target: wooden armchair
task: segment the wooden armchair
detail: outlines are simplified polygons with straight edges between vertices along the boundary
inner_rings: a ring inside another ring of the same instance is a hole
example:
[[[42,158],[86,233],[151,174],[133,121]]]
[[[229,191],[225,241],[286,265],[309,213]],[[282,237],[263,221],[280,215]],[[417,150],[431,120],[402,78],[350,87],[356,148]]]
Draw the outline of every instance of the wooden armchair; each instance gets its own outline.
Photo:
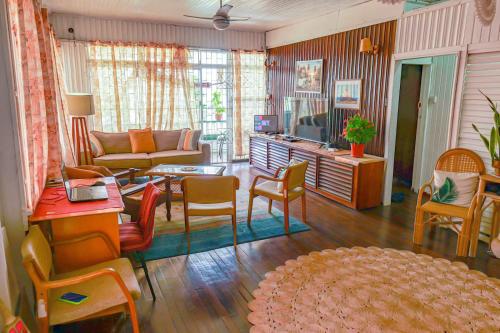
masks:
[[[465,207],[435,202],[430,200],[425,202],[423,200],[427,189],[431,196],[434,191],[433,185],[434,177],[433,177],[421,187],[418,194],[414,227],[413,240],[414,244],[421,245],[423,241],[424,230],[426,225],[434,226],[439,224],[444,225],[450,225],[454,231],[458,233],[457,248],[456,252],[458,256],[467,256],[476,202],[476,196],[472,199],[470,207]],[[435,166],[435,170],[454,172],[466,172],[477,173],[481,175],[485,173],[485,166],[480,156],[470,150],[461,148],[456,148],[447,151],[440,156]],[[429,214],[429,218],[425,220],[425,213]],[[461,224],[461,229],[456,228],[458,224]],[[457,217],[460,221],[456,221]]]
[[[167,212],[167,220],[171,221],[171,208],[172,194],[170,185],[170,177],[159,177],[155,179],[151,179],[149,182],[141,184],[134,184],[133,181],[140,169],[132,168],[118,172],[113,173],[107,168],[102,166],[86,165],[82,165],[74,168],[70,167],[66,167],[69,178],[87,178],[110,177],[115,177],[116,179],[129,178],[129,184],[123,186],[117,181],[118,186],[125,206],[123,213],[131,216],[131,220],[137,220],[139,217],[139,210],[142,199],[142,195],[148,183],[158,186],[162,191],[159,199],[157,202],[157,207],[164,203],[165,203]]]
[[[122,312],[130,313],[134,333],[139,333],[139,328],[134,300],[140,297],[141,291],[132,267],[128,259],[124,258],[116,259],[67,273],[56,275],[52,274],[52,258],[51,247],[38,225],[31,227],[22,244],[21,251],[24,266],[35,287],[37,316],[39,331],[43,333],[48,332],[50,326],[74,322]],[[69,292],[73,292],[88,296],[87,300],[77,306],[57,300],[60,296]],[[96,233],[83,236],[79,238],[51,244],[55,246],[72,242],[79,242],[90,237],[104,237]],[[110,244],[110,250],[118,256],[116,249]]]
[[[234,176],[206,176],[200,177],[193,176],[183,178],[181,182],[184,204],[185,228],[188,238],[188,253],[190,250],[190,231],[189,216],[220,216],[229,215],[232,217],[233,237],[233,246],[237,245],[236,207],[236,191],[239,187],[239,179]]]
[[[289,233],[289,202],[301,197],[302,205],[302,219],[305,224],[306,222],[306,200],[305,177],[308,165],[308,161],[303,161],[303,162],[288,167],[282,179],[278,178],[279,173],[284,168],[278,168],[273,177],[261,175],[256,176],[249,191],[250,193],[248,212],[248,217],[247,224],[251,225],[251,220],[254,198],[260,195],[269,199],[268,211],[271,213],[273,199],[274,200],[283,202],[284,208],[284,222],[285,232]],[[281,193],[277,187],[277,183],[283,183],[283,189]],[[261,179],[266,181],[259,184],[257,183]]]

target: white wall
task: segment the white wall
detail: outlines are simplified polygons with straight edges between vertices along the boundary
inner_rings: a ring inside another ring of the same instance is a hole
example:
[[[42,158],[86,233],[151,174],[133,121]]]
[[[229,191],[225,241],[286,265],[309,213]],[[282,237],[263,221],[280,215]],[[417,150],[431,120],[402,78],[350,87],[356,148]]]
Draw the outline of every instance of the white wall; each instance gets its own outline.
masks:
[[[23,267],[20,249],[25,232],[26,215],[23,209],[25,205],[21,171],[21,162],[19,154],[20,148],[18,137],[17,113],[15,108],[14,81],[12,70],[12,64],[10,56],[9,40],[7,19],[5,6],[0,6],[0,45],[4,45],[0,50],[0,166],[0,222],[5,228],[11,249],[14,270],[19,284],[25,288],[28,295],[32,294],[31,283]]]
[[[96,40],[111,41],[173,43],[186,46],[205,48],[259,50],[263,50],[265,46],[265,34],[258,32],[246,32],[232,30],[220,31],[210,28],[179,26],[162,23],[144,22],[128,20],[110,19],[56,13],[50,15],[50,21],[58,38],[70,39],[74,37],[78,40],[92,41]],[[74,28],[74,36],[68,32],[68,28]]]
[[[387,21],[394,20],[401,16],[403,12],[404,3],[392,5],[382,3],[377,0],[372,0],[367,2],[347,8],[328,13],[318,13],[318,17],[311,19],[292,25],[273,30],[266,33],[266,46],[270,48],[294,43],[333,34]]]

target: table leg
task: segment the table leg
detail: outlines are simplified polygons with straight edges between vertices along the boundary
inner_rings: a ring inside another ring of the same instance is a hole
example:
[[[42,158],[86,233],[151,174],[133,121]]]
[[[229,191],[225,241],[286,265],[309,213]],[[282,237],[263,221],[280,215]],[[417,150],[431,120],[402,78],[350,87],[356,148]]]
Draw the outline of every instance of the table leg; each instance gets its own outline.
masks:
[[[167,216],[167,220],[170,221],[171,221],[171,210],[172,194],[170,178],[169,178],[167,182],[165,184],[165,188],[167,195],[166,206]]]

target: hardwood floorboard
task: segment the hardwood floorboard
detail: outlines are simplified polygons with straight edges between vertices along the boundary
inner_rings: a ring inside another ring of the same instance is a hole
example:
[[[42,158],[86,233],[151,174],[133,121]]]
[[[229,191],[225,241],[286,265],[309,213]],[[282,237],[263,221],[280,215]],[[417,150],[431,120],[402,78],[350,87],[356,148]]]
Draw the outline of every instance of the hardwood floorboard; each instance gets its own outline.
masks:
[[[423,246],[413,246],[412,237],[416,195],[405,190],[406,201],[362,211],[356,211],[337,204],[316,194],[307,192],[308,223],[313,230],[239,245],[235,250],[232,246],[203,253],[158,260],[148,263],[158,301],[153,303],[144,275],[139,269],[137,273],[144,296],[137,303],[141,332],[247,332],[251,326],[246,319],[249,312],[246,304],[253,299],[252,292],[267,273],[286,261],[311,252],[331,248],[359,246],[371,246],[396,248],[464,262],[470,267],[495,277],[500,277],[500,260],[486,255],[487,244],[480,243],[477,258],[455,258],[456,236],[451,230],[439,228],[427,232]],[[130,321],[122,316],[114,316],[106,318],[58,327],[58,332],[131,332]],[[240,179],[242,189],[246,191],[254,176],[261,173],[245,164],[228,165],[227,173],[237,175]],[[291,216],[301,219],[300,200],[291,204]],[[273,203],[273,209],[283,209],[281,204]]]

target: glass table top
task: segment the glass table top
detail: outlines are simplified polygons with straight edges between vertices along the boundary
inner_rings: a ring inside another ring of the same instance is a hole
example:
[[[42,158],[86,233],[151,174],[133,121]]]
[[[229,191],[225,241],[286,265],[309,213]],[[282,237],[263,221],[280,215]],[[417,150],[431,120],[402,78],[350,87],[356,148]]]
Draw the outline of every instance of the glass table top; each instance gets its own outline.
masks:
[[[207,175],[218,176],[222,175],[225,169],[225,166],[205,165],[175,165],[161,164],[154,167],[145,173],[148,175],[165,175],[163,174],[183,176],[190,175]]]

